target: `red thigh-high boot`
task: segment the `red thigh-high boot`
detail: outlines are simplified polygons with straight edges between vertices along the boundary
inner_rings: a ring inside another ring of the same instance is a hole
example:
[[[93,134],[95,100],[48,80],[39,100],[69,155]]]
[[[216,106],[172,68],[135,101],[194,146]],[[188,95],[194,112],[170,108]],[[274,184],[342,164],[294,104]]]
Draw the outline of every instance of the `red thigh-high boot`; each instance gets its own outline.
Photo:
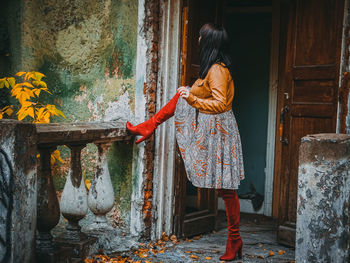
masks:
[[[224,255],[220,257],[220,260],[228,261],[233,260],[238,256],[238,258],[242,258],[242,249],[243,243],[239,231],[240,209],[239,200],[235,190],[221,189],[217,191],[223,199],[225,203],[227,220],[228,222],[228,237],[226,247],[226,251]]]
[[[173,116],[175,111],[177,102],[180,95],[179,93],[176,93],[176,95],[150,119],[142,123],[135,126],[134,126],[129,122],[126,123],[127,130],[132,134],[137,135],[142,135],[143,137],[136,141],[137,144],[149,138],[157,127],[159,125],[168,119]]]

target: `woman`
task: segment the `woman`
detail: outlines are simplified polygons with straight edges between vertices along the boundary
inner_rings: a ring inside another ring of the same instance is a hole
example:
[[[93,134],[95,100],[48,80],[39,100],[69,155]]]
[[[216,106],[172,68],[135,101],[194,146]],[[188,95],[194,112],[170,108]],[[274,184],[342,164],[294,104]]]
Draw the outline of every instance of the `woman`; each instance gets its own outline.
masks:
[[[152,135],[157,126],[175,114],[176,137],[185,166],[188,178],[194,186],[202,188],[211,188],[218,189],[218,193],[223,199],[225,203],[228,226],[228,237],[226,247],[226,252],[219,260],[231,260],[242,257],[242,248],[243,244],[239,232],[239,221],[240,211],[239,200],[235,191],[244,177],[244,172],[240,138],[235,118],[231,109],[234,93],[234,86],[232,76],[232,63],[229,54],[229,41],[226,31],[211,24],[205,24],[199,31],[200,63],[199,77],[191,88],[185,87],[180,87],[176,95],[158,112],[149,120],[136,126],[127,123],[127,129],[133,134],[144,136],[135,143],[139,143]],[[180,95],[183,99],[179,100]]]

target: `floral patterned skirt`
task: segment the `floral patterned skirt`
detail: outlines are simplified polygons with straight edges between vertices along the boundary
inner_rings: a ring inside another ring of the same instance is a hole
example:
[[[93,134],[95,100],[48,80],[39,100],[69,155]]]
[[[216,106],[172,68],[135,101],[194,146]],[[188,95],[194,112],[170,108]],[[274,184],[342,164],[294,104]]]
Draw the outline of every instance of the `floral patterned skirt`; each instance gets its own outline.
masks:
[[[235,118],[232,110],[219,114],[212,114],[196,113],[196,109],[189,105],[184,99],[180,98],[177,103],[175,114],[176,139],[183,159],[188,178],[194,186],[202,188],[229,189],[237,189],[240,183],[240,180],[244,179],[244,171],[243,160],[240,136]]]

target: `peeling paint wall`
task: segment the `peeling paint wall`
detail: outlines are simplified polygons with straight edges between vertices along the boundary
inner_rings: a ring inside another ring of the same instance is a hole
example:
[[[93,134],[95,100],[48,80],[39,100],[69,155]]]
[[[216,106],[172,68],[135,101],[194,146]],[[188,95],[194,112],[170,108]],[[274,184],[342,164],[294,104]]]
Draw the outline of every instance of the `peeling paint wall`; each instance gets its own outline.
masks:
[[[26,71],[36,70],[45,74],[48,87],[54,96],[44,95],[43,102],[56,104],[64,113],[68,119],[53,118],[52,122],[76,122],[122,120],[134,120],[135,110],[136,62],[138,27],[138,0],[103,0],[99,1],[89,0],[45,0],[7,1],[9,11],[7,17],[10,49],[8,72],[13,73],[21,70]],[[109,154],[109,166],[116,196],[116,203],[125,224],[129,226],[129,220],[132,183],[132,144],[120,143],[112,148]],[[83,167],[87,178],[92,178],[95,170],[95,164],[92,160],[96,159],[97,155],[96,147],[89,145],[83,152],[82,157]],[[58,172],[55,185],[61,188],[65,180],[64,176],[69,165],[69,150],[61,148],[62,153],[67,162],[54,170]]]
[[[47,83],[54,96],[48,96],[47,100],[53,100],[62,108],[67,117],[67,121],[99,121],[112,118],[111,107],[121,98],[125,101],[123,111],[125,119],[131,117],[134,101],[136,48],[137,29],[136,25],[137,17],[137,1],[118,0],[90,1],[49,0],[45,1],[30,0],[23,3],[22,40],[22,62],[18,69],[25,70],[37,69],[47,75]]]

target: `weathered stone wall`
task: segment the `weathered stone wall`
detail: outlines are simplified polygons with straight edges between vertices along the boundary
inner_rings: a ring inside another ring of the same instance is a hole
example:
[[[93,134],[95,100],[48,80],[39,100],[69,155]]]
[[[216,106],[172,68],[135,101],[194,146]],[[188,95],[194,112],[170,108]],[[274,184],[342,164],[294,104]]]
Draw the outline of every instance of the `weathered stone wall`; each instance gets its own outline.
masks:
[[[22,123],[14,121],[0,120],[0,235],[0,239],[6,243],[0,242],[0,262],[30,262],[33,258],[35,242],[36,218],[36,200],[37,196],[36,191],[37,187],[36,172],[36,156],[37,152],[36,145],[36,131],[34,125]]]
[[[63,111],[67,118],[53,118],[52,122],[60,122],[126,120],[134,120],[135,98],[135,79],[138,26],[138,0],[78,0],[74,1],[66,0],[37,0],[19,1],[8,1],[7,23],[9,28],[3,38],[9,37],[9,58],[11,62],[7,68],[9,73],[37,70],[45,74],[48,87],[53,94],[43,97],[44,103],[54,103]],[[110,152],[109,162],[116,198],[116,203],[119,210],[120,220],[128,226],[132,184],[132,144],[119,143],[113,146]],[[88,179],[94,175],[97,156],[96,147],[88,146],[84,151],[83,157],[84,171]],[[68,159],[66,163],[56,170],[55,185],[61,187],[65,180],[64,176],[69,164]],[[69,151],[61,148],[63,157],[69,158]]]
[[[296,262],[350,262],[350,218],[349,214],[350,210],[350,136],[343,134],[319,134],[317,135],[310,135],[303,138],[301,143],[299,161],[298,192],[297,224],[296,239]]]

